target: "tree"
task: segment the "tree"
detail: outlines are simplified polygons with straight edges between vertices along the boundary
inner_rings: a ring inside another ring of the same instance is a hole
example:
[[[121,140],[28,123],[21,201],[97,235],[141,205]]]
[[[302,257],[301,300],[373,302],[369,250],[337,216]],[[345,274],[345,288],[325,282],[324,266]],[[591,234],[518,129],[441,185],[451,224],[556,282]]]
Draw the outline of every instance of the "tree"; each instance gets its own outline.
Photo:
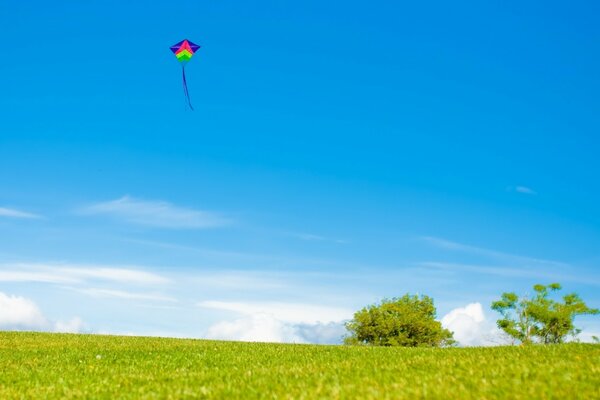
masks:
[[[528,344],[532,343],[534,322],[529,314],[528,301],[526,298],[519,301],[518,295],[512,292],[502,293],[501,300],[493,302],[491,308],[496,311],[500,312],[503,317],[497,321],[497,326],[505,332],[511,338],[519,341],[524,344]]]
[[[379,304],[370,305],[355,313],[353,319],[347,323],[346,327],[351,334],[345,338],[345,344],[356,344],[378,346],[433,347],[450,345],[454,343],[452,332],[442,328],[441,323],[435,320],[436,310],[431,297],[405,294],[402,298],[385,299]]]
[[[498,327],[511,337],[523,344],[529,344],[537,342],[546,344],[563,342],[570,336],[574,337],[581,331],[574,326],[574,318],[579,315],[600,313],[598,309],[589,308],[577,294],[573,293],[563,296],[561,301],[554,300],[549,297],[550,293],[561,290],[561,285],[557,283],[546,285],[537,284],[533,287],[535,294],[533,298],[524,297],[520,299],[514,292],[503,293],[500,300],[493,302],[491,308],[501,314],[503,318],[497,321]]]

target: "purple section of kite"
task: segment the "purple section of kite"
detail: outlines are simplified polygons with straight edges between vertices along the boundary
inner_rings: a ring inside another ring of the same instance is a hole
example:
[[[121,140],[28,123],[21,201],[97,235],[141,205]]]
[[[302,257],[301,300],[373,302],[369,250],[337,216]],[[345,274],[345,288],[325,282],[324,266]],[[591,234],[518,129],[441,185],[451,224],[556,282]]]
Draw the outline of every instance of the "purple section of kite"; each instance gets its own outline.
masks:
[[[192,51],[192,52],[196,52],[201,46],[198,45],[186,39],[185,39],[181,41],[171,46],[170,45],[170,50],[174,53],[176,53],[183,44],[183,43],[187,41],[188,44]]]

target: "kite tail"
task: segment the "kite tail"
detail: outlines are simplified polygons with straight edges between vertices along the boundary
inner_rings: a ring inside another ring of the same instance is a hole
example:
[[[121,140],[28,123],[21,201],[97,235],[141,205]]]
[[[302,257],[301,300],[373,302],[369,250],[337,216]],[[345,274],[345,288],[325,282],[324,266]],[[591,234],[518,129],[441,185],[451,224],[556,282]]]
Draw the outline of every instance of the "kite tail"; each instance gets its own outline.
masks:
[[[183,65],[182,66],[182,71],[183,85],[184,93],[186,97],[186,101],[191,110],[194,110],[192,105],[188,90],[186,78],[185,73],[185,69]]]

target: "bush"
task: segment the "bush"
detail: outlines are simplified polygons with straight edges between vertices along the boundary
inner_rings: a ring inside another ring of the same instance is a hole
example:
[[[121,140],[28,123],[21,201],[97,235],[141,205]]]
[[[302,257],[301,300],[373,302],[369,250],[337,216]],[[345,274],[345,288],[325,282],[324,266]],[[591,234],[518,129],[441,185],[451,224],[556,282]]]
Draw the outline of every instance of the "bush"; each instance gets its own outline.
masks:
[[[358,345],[418,347],[437,347],[450,345],[455,343],[452,338],[453,333],[442,327],[440,322],[435,320],[436,310],[431,297],[405,294],[402,298],[385,299],[379,304],[370,305],[355,313],[353,319],[347,323],[346,327],[351,334],[345,338],[345,344]]]

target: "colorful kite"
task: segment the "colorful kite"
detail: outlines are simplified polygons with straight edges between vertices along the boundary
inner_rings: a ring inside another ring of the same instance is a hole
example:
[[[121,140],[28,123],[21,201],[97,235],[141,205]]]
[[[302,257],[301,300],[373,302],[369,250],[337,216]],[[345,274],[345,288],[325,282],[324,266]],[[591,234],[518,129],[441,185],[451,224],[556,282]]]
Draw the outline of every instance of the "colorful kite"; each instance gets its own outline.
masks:
[[[184,40],[170,47],[171,50],[175,55],[181,64],[182,66],[182,71],[184,94],[185,94],[187,103],[191,110],[193,109],[189,95],[185,73],[185,66],[191,59],[194,54],[201,46],[197,45],[186,39]]]

